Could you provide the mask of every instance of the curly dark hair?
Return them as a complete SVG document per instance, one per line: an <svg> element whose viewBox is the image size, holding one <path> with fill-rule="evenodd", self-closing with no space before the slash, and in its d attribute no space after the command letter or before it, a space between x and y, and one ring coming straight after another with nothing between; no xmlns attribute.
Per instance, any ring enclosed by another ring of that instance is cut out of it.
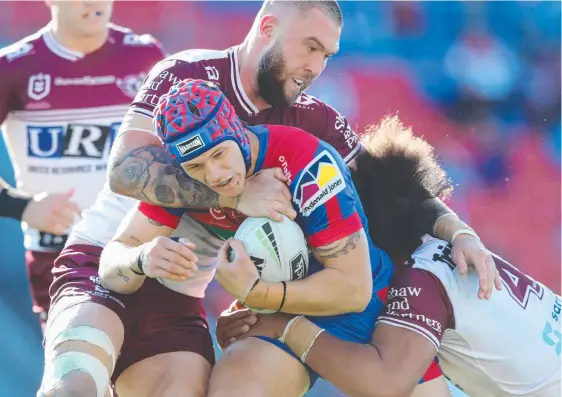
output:
<svg viewBox="0 0 562 397"><path fill-rule="evenodd" d="M453 189L451 182L437 160L433 147L423 139L413 135L411 128L404 126L397 116L385 116L379 124L368 126L361 140L364 150L357 159L357 169L352 171L352 176L369 223L368 229L373 242L388 253L393 258L401 258L413 252L421 243L420 238L426 233L430 233L436 215L427 207L428 200L445 199L449 197Z"/></svg>

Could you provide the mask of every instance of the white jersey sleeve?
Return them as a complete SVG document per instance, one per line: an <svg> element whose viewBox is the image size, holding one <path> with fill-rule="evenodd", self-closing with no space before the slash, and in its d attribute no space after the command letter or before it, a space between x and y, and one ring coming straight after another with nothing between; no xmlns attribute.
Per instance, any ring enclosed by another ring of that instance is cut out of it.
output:
<svg viewBox="0 0 562 397"><path fill-rule="evenodd" d="M97 196L94 205L82 212L82 218L74 227L68 239L67 245L73 244L75 238L86 241L97 246L104 247L115 235L121 222L129 211L136 205L137 200L116 194L111 191L107 182Z"/></svg>
<svg viewBox="0 0 562 397"><path fill-rule="evenodd" d="M428 272L438 278L451 305L454 318L444 330L438 355L444 373L471 396L560 396L561 348L560 319L561 303L560 298L543 285L523 273L499 257L493 256L504 285L502 291L494 291L491 300L478 300L477 295L479 284L475 270L464 276L460 275L451 258L451 246L444 241L426 237L423 244L413 255L413 270ZM422 313L432 313L432 306L440 306L440 302L417 300L420 305L412 309Z"/></svg>

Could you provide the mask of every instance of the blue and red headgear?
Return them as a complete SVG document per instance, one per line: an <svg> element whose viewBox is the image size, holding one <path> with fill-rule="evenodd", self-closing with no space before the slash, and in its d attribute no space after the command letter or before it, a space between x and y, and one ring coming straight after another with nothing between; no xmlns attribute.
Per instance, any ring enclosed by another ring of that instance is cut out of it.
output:
<svg viewBox="0 0 562 397"><path fill-rule="evenodd" d="M251 163L251 153L249 140L245 129L229 101L215 84L207 81L191 79L185 79L170 88L167 94L161 96L155 109L153 122L158 136L169 153L180 163L192 160L213 147L227 140L232 140L237 143L240 148L248 171Z"/></svg>

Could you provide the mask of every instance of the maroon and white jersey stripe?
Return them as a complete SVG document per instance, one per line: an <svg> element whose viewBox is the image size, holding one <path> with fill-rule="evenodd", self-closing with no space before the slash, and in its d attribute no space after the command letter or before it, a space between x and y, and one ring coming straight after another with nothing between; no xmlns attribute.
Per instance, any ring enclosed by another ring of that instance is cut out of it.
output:
<svg viewBox="0 0 562 397"><path fill-rule="evenodd" d="M83 210L90 207L105 182L109 150L130 103L136 94L151 67L164 57L160 45L149 35L138 35L127 29L112 25L106 43L99 49L87 55L64 47L54 39L49 25L34 34L0 51L0 123L16 174L17 186L34 194L45 191L54 193L75 189L74 199ZM41 251L58 251L64 244L64 237L53 236L26 228L24 223L26 249Z"/></svg>
<svg viewBox="0 0 562 397"><path fill-rule="evenodd" d="M424 242L412 256L412 266L405 266L397 271L390 288L386 308L376 323L408 329L426 338L435 347L445 376L471 396L532 396L557 397L561 395L560 383L561 365L560 315L562 307L560 297L499 257L493 256L503 282L503 291L493 291L491 300L478 300L477 295L479 283L476 273L472 269L467 276L460 276L451 258L451 246L443 241L425 236Z"/></svg>
<svg viewBox="0 0 562 397"><path fill-rule="evenodd" d="M189 50L178 53L169 57L155 66L148 76L135 100L130 108L129 115L134 114L152 118L152 113L161 95L167 93L170 87L181 80L188 78L201 79L211 81L219 85L232 104L241 119L252 125L265 124L277 124L297 127L306 131L332 145L349 164L360 152L360 144L355 133L351 128L347 120L334 109L320 100L305 93L301 94L293 106L285 108L270 108L259 111L244 92L239 73L237 46L223 51L209 50ZM122 126L124 130L139 130L153 133L153 130L146 128L146 124L140 125L134 123L131 117L131 124Z"/></svg>

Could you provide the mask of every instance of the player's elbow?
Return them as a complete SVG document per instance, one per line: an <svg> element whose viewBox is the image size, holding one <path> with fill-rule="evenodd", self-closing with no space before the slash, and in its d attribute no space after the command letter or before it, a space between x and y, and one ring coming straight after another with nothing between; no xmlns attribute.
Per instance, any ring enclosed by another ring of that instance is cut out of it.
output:
<svg viewBox="0 0 562 397"><path fill-rule="evenodd" d="M353 296L351 300L351 308L350 312L361 312L365 310L369 304L371 300L373 291L372 285L372 281L368 279L368 283L362 282L354 285L354 291Z"/></svg>
<svg viewBox="0 0 562 397"><path fill-rule="evenodd" d="M110 169L108 173L108 185L111 191L114 193L125 196L131 196L136 187L130 183L125 180L121 174L120 170L112 170Z"/></svg>
<svg viewBox="0 0 562 397"><path fill-rule="evenodd" d="M108 163L108 184L111 191L118 194L126 196L131 196L139 187L139 173L142 163L136 159L132 152L142 146L147 137L144 135L149 135L145 133L133 131L126 131L119 134L116 138L111 150ZM154 139L150 135L148 139Z"/></svg>
<svg viewBox="0 0 562 397"><path fill-rule="evenodd" d="M345 305L345 310L348 312L361 312L365 310L371 301L373 290L372 281L370 277L349 277L343 301Z"/></svg>

